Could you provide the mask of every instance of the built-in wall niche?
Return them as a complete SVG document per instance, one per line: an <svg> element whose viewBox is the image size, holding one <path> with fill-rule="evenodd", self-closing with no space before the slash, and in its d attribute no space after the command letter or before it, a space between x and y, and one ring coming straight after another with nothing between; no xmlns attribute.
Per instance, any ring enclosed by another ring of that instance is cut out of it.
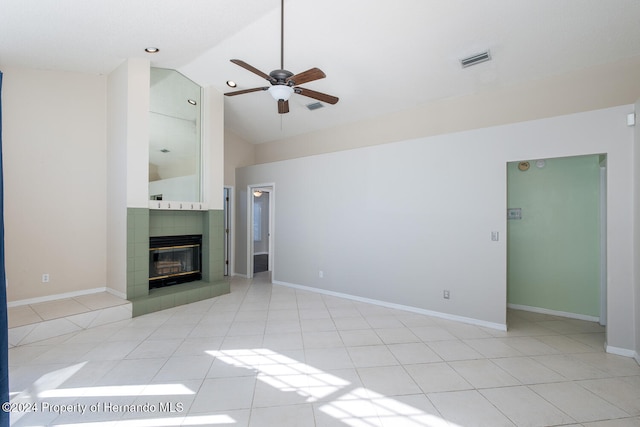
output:
<svg viewBox="0 0 640 427"><path fill-rule="evenodd" d="M201 140L202 88L176 70L157 68L150 69L149 154L149 199L156 201L171 201L198 202L202 201L201 192Z"/></svg>

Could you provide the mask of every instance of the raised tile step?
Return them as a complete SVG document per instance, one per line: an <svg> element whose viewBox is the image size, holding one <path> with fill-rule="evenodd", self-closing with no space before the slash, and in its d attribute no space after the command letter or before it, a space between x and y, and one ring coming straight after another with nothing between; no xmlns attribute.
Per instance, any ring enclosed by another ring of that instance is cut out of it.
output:
<svg viewBox="0 0 640 427"><path fill-rule="evenodd" d="M130 301L119 298L106 292L97 293L50 301L12 307L8 308L8 335L9 347L23 345L115 322L132 318L132 305Z"/></svg>

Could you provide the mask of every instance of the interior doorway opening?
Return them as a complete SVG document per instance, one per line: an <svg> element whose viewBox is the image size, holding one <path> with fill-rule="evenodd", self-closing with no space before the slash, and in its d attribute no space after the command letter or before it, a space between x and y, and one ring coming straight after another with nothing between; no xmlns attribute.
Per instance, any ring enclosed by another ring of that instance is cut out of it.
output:
<svg viewBox="0 0 640 427"><path fill-rule="evenodd" d="M517 309L595 322L606 325L607 264L606 259L606 155L590 155L509 162L507 166L507 307Z"/></svg>
<svg viewBox="0 0 640 427"><path fill-rule="evenodd" d="M274 184L262 184L258 185L249 186L248 193L249 202L247 205L249 211L247 217L250 218L248 230L247 277L252 278L254 274L268 272L272 274L274 262L273 250L274 244L273 234L275 195Z"/></svg>

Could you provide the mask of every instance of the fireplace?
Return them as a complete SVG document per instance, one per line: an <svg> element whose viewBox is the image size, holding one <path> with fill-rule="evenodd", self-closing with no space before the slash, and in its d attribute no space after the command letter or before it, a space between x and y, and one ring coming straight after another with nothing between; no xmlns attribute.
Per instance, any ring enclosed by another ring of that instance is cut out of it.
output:
<svg viewBox="0 0 640 427"><path fill-rule="evenodd" d="M202 280L202 274L201 268L202 262L202 235L183 235L181 236L172 236L150 237L149 248L149 288L151 289L174 285L193 281Z"/></svg>

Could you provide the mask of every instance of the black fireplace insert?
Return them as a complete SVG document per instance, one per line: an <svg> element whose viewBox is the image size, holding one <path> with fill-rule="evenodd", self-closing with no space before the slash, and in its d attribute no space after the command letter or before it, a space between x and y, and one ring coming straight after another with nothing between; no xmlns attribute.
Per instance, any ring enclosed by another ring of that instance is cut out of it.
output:
<svg viewBox="0 0 640 427"><path fill-rule="evenodd" d="M202 274L201 270L202 260L202 235L183 235L179 236L172 236L150 237L149 262L149 289L164 287L193 281L202 280Z"/></svg>

